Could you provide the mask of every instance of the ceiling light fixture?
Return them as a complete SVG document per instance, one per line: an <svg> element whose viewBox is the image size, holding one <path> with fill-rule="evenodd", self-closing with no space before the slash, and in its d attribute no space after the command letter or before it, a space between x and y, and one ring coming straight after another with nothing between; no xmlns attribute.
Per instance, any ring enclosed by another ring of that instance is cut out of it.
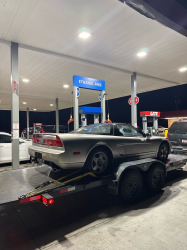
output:
<svg viewBox="0 0 187 250"><path fill-rule="evenodd" d="M143 52L139 52L137 55L137 56L142 57L146 56L148 54L146 52L142 51Z"/></svg>
<svg viewBox="0 0 187 250"><path fill-rule="evenodd" d="M65 88L69 88L69 85L66 84L62 86Z"/></svg>
<svg viewBox="0 0 187 250"><path fill-rule="evenodd" d="M23 79L22 81L27 83L28 81L29 83L29 79Z"/></svg>
<svg viewBox="0 0 187 250"><path fill-rule="evenodd" d="M184 72L187 71L187 67L184 67L179 69L180 72Z"/></svg>
<svg viewBox="0 0 187 250"><path fill-rule="evenodd" d="M79 37L84 39L88 39L86 38L90 37L91 34L88 32L82 31L84 32L79 33Z"/></svg>
<svg viewBox="0 0 187 250"><path fill-rule="evenodd" d="M35 111L36 111L36 109L32 109Z"/></svg>
<svg viewBox="0 0 187 250"><path fill-rule="evenodd" d="M23 102L23 104L28 104L25 102Z"/></svg>
<svg viewBox="0 0 187 250"><path fill-rule="evenodd" d="M53 106L53 104L50 104L50 106Z"/></svg>

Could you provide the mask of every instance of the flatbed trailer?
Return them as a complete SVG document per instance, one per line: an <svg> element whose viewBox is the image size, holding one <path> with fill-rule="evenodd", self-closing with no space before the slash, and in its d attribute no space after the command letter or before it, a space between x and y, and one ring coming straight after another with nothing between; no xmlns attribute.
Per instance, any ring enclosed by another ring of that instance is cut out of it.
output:
<svg viewBox="0 0 187 250"><path fill-rule="evenodd" d="M128 202L132 202L140 198L143 191L144 184L150 191L155 192L159 190L163 187L168 172L177 169L182 169L187 162L187 156L179 154L170 154L166 163L164 163L156 159L149 158L138 160L125 162L116 167L112 173L108 175L99 177L91 172L84 172L80 170L73 172L67 175L63 175L59 178L50 180L40 184L34 189L19 197L19 203L33 202L40 201L47 206L53 204L56 197L58 197L75 193L89 189L102 186L108 186L108 193L115 195L119 195L123 200Z"/></svg>

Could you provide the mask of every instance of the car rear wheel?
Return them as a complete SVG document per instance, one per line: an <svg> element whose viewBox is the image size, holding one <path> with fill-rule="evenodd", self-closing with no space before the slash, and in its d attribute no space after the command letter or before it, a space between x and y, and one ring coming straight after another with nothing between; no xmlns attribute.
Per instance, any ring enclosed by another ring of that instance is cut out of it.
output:
<svg viewBox="0 0 187 250"><path fill-rule="evenodd" d="M123 175L121 182L120 180L119 194L122 199L123 200L127 202L133 202L139 199L141 196L143 189L143 179L141 174L136 170L131 170L126 173L124 173L124 177Z"/></svg>
<svg viewBox="0 0 187 250"><path fill-rule="evenodd" d="M100 175L107 171L111 166L111 159L110 155L107 150L106 150L102 148L95 148L90 154L87 159L85 166L87 170L95 173L96 174Z"/></svg>
<svg viewBox="0 0 187 250"><path fill-rule="evenodd" d="M158 158L159 160L164 162L165 161L167 160L169 152L169 147L167 143L162 143L160 146L158 153Z"/></svg>

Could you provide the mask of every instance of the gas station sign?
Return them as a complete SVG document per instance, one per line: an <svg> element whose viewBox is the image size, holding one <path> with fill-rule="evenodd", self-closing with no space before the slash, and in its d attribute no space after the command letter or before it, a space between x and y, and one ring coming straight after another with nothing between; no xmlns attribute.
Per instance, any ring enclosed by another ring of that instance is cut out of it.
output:
<svg viewBox="0 0 187 250"><path fill-rule="evenodd" d="M160 117L160 112L152 111L144 111L140 112L140 114L141 118L143 116L158 117Z"/></svg>
<svg viewBox="0 0 187 250"><path fill-rule="evenodd" d="M33 125L38 126L42 126L44 124L42 123L33 123Z"/></svg>
<svg viewBox="0 0 187 250"><path fill-rule="evenodd" d="M91 89L93 90L104 91L105 89L105 81L97 79L90 78L76 75L74 75L73 78L73 86L81 88Z"/></svg>
<svg viewBox="0 0 187 250"><path fill-rule="evenodd" d="M134 99L135 99L135 104L138 104L139 102L139 97L136 96ZM130 97L128 101L129 105L133 104L132 103L132 101Z"/></svg>

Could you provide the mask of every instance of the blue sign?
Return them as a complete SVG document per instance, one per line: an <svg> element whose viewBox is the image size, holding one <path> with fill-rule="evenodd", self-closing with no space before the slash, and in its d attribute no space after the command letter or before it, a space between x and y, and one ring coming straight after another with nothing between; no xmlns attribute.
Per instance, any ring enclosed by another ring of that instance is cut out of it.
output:
<svg viewBox="0 0 187 250"><path fill-rule="evenodd" d="M76 86L77 87L89 89L96 90L100 91L105 90L105 81L91 78L84 77L76 75L74 75L73 78L73 86Z"/></svg>
<svg viewBox="0 0 187 250"><path fill-rule="evenodd" d="M100 92L98 99L99 97L99 101L101 101L101 94Z"/></svg>
<svg viewBox="0 0 187 250"><path fill-rule="evenodd" d="M97 107L83 106L84 107L79 107L79 114L101 114L101 110L102 111L101 107Z"/></svg>
<svg viewBox="0 0 187 250"><path fill-rule="evenodd" d="M80 88L77 88L77 92L76 96L79 97L80 93Z"/></svg>

